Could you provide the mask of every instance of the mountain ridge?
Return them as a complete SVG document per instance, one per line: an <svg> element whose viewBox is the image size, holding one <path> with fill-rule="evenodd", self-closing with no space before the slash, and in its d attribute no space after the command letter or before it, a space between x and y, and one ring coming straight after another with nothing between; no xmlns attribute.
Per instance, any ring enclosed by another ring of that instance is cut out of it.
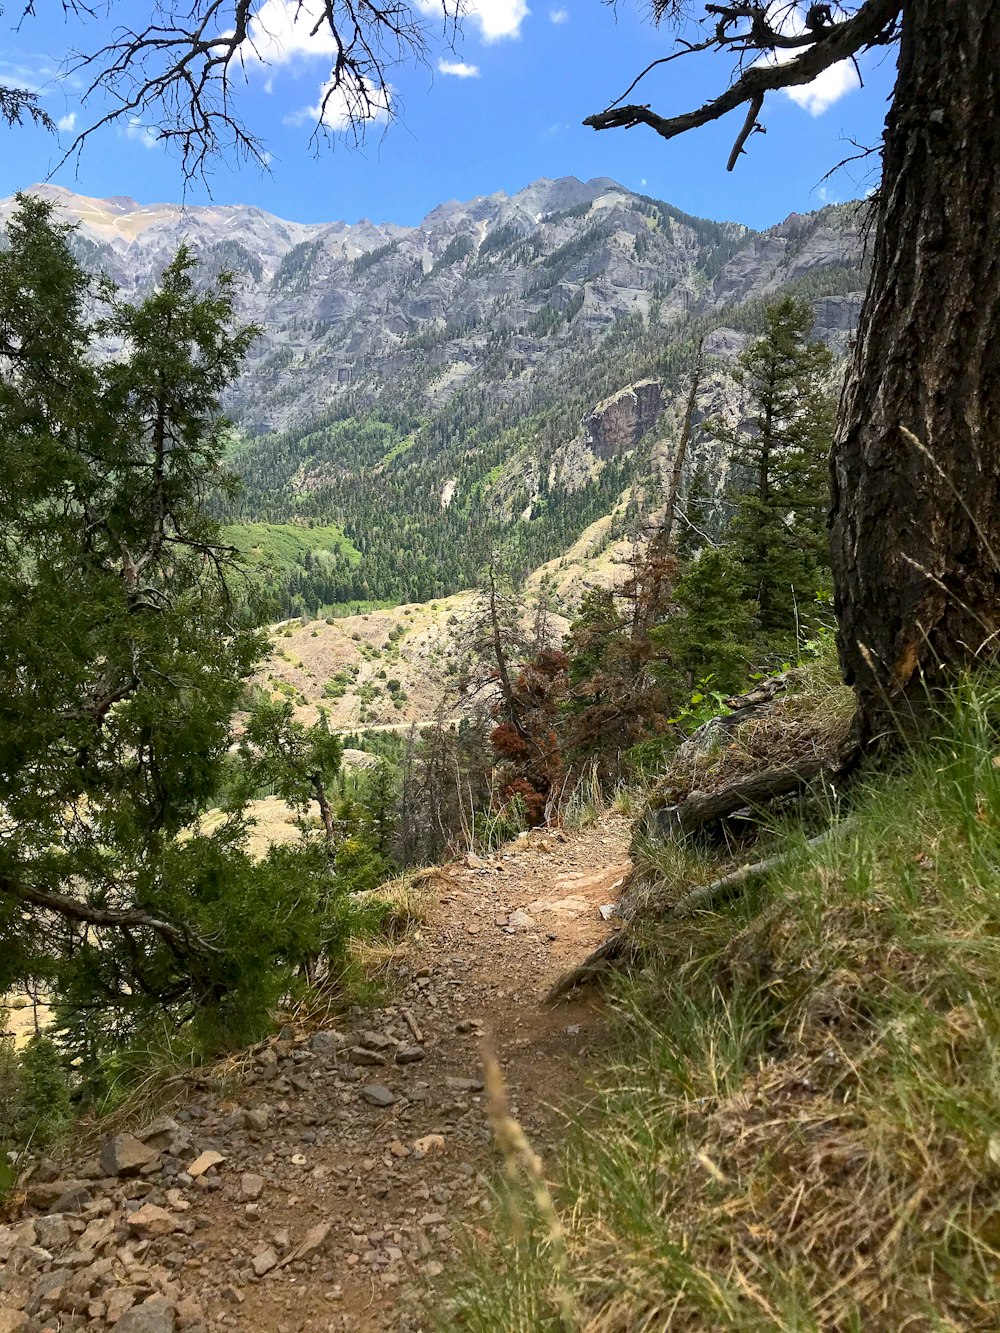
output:
<svg viewBox="0 0 1000 1333"><path fill-rule="evenodd" d="M706 360L694 420L741 412L731 367L746 341L762 328L766 302L790 292L813 303L815 333L842 356L856 323L865 283L859 207L840 205L795 215L765 231L699 218L605 178L561 177L434 207L417 227L372 222L299 224L242 205L137 205L125 195L95 201L52 186L41 191L80 225L72 243L87 268L103 270L129 294L147 292L183 241L200 261L206 280L225 268L237 274L237 315L264 328L225 404L241 433L231 461L245 479L244 497L225 516L238 524L333 525L347 537L323 552L304 542L280 588L280 612L287 615L354 601L422 601L467 588L491 550L502 543L520 573L553 561L601 518L612 542L654 508L699 344ZM690 465L707 467L721 496L728 468L705 433L696 431ZM614 400L616 417L596 440L586 422L598 405ZM631 387L648 381L641 411L630 418ZM238 533L242 547L269 546L253 532Z"/></svg>
<svg viewBox="0 0 1000 1333"><path fill-rule="evenodd" d="M205 204L191 204L159 201L143 204L129 195L91 196L49 182L36 182L22 192L49 199L82 220L106 206L113 214L148 214L151 221L166 214L196 218L202 215L243 213L260 216L289 226L318 232L328 228L345 229L368 227L422 230L457 211L473 216L477 206L505 202L527 207L528 200L547 194L548 211L570 207L610 191L628 194L636 193L609 177L596 177L583 181L572 175L557 177L539 177L512 193L502 190L463 199L456 198L440 201L416 223L401 223L388 218L378 222L364 215L354 223L335 218L312 222L290 219L254 204L215 201ZM0 217L11 208L14 196L0 199ZM732 222L733 226L744 227L742 223Z"/></svg>

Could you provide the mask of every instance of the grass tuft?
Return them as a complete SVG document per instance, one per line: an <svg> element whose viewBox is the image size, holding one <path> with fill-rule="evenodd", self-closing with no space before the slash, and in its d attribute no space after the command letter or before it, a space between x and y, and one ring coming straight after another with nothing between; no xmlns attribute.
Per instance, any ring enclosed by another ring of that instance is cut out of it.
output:
<svg viewBox="0 0 1000 1333"><path fill-rule="evenodd" d="M724 909L666 925L652 936L653 960L621 986L615 1001L621 1042L598 1103L568 1147L554 1197L564 1248L556 1272L550 1225L536 1212L533 1231L517 1239L498 1216L493 1249L454 1291L445 1326L484 1333L543 1333L561 1329L566 1300L571 1301L580 1333L717 1330L745 1333L991 1332L1000 1327L1000 687L982 683L958 690L933 744L859 793L847 829L817 847L799 846L764 885Z"/></svg>

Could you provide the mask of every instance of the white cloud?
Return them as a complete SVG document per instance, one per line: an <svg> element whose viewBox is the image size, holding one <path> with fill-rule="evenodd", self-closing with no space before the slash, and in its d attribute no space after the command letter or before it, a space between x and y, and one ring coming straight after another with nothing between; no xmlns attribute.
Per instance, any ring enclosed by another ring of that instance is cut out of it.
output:
<svg viewBox="0 0 1000 1333"><path fill-rule="evenodd" d="M284 65L299 60L335 57L339 48L330 28L323 0L264 0L250 20L247 37L239 52L247 64ZM333 131L387 120L391 114L390 89L381 90L372 82L365 80L363 90L347 85L336 87L331 76L320 85L316 103L284 117L287 124L318 123ZM266 95L274 92L274 75L269 75L262 86Z"/></svg>
<svg viewBox="0 0 1000 1333"><path fill-rule="evenodd" d="M133 116L129 118L122 131L127 139L139 142L147 151L157 148L158 141L155 131L144 125L138 117Z"/></svg>
<svg viewBox="0 0 1000 1333"><path fill-rule="evenodd" d="M454 76L461 79L476 78L480 77L480 70L478 66L461 61L451 61L440 59L437 68L442 74Z"/></svg>
<svg viewBox="0 0 1000 1333"><path fill-rule="evenodd" d="M787 88L783 91L794 102L814 117L820 116L845 95L862 85L853 62L845 60L829 67L808 84Z"/></svg>
<svg viewBox="0 0 1000 1333"><path fill-rule="evenodd" d="M782 89L787 97L814 117L818 117L848 93L861 86L861 80L852 61L845 60L826 69L809 83ZM791 36L798 36L805 32L805 21L799 9L793 7L782 13L770 16L777 30ZM761 59L758 64L785 64L795 59L805 48L779 48Z"/></svg>
<svg viewBox="0 0 1000 1333"><path fill-rule="evenodd" d="M563 8L556 8L550 11L549 16L550 20L553 24L560 25L567 23L570 17L567 9Z"/></svg>
<svg viewBox="0 0 1000 1333"><path fill-rule="evenodd" d="M472 22L478 26L482 40L487 43L519 37L522 23L530 12L525 0L465 0L460 9L463 19ZM441 0L415 0L416 5L423 13L440 17L442 13Z"/></svg>
<svg viewBox="0 0 1000 1333"><path fill-rule="evenodd" d="M338 131L388 120L391 113L390 89L381 90L366 80L364 92L343 86L336 88L331 78L321 86L317 103L286 117L287 124L318 123L330 130Z"/></svg>
<svg viewBox="0 0 1000 1333"><path fill-rule="evenodd" d="M17 72L10 74L0 72L0 86L36 94L43 93L42 86L33 79L21 76Z"/></svg>
<svg viewBox="0 0 1000 1333"><path fill-rule="evenodd" d="M338 48L320 0L264 0L249 22L247 40L242 44L241 55L245 60L271 64L285 64L299 57L333 56Z"/></svg>
<svg viewBox="0 0 1000 1333"><path fill-rule="evenodd" d="M57 119L57 129L62 132L70 132L74 130L77 117L77 112L71 112Z"/></svg>

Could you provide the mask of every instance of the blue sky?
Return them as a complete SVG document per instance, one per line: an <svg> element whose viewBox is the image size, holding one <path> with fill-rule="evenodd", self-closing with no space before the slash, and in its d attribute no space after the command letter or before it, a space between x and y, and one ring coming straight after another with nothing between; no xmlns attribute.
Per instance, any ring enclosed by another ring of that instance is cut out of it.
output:
<svg viewBox="0 0 1000 1333"><path fill-rule="evenodd" d="M765 227L790 214L860 195L872 183L869 164L855 164L822 185L823 173L852 151L850 140L871 144L880 133L894 76L894 54L869 56L861 64L865 87L859 89L850 67L827 72L822 85L799 91L798 103L784 93L772 94L765 108L766 135L755 135L733 174L724 166L741 121L740 113L667 143L645 127L596 133L579 123L620 94L639 70L671 47L672 32L654 27L639 0L621 0L616 9L598 0L469 0L462 37L451 50L440 40L438 19L427 17L432 40L428 67L398 67L391 76L396 121L373 124L360 151L342 143L316 157L310 145L311 116L330 68L329 53L290 17L297 0L260 0L257 8L269 17L268 62L252 61L238 91L241 112L271 153L270 173L218 164L209 184L216 202L254 204L281 216L303 221L370 219L414 224L439 201L519 188L540 176L607 176L699 215ZM80 106L80 83L61 64L70 49L95 49L107 36L112 20L66 21L56 0L38 0L36 16L19 23L21 0L12 0L0 21L0 82L37 87L44 105L65 126L59 137L64 147L100 108ZM181 200L184 190L180 167L144 125L106 129L53 177L54 182L93 196L131 195L143 203ZM678 60L649 76L630 99L651 103L663 115L689 110L722 89L729 78L729 62L708 53ZM40 129L0 129L0 197L46 178L60 157L58 142ZM109 7L116 21L147 22L153 5L117 0ZM200 184L188 190L189 202L206 202L208 193ZM414 0L431 9L435 0Z"/></svg>

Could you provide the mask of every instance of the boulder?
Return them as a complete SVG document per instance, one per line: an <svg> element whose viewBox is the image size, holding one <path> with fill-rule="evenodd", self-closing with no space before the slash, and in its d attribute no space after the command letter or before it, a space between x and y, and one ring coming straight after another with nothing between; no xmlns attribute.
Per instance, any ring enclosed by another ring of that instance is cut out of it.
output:
<svg viewBox="0 0 1000 1333"><path fill-rule="evenodd" d="M155 1296L146 1300L140 1305L134 1305L120 1316L115 1325L117 1333L176 1333L176 1308L174 1304L162 1297Z"/></svg>
<svg viewBox="0 0 1000 1333"><path fill-rule="evenodd" d="M152 1166L159 1158L159 1150L145 1144L132 1134L126 1133L116 1136L103 1145L99 1159L103 1168L108 1176L125 1177L137 1175L145 1168Z"/></svg>
<svg viewBox="0 0 1000 1333"><path fill-rule="evenodd" d="M179 1228L179 1219L171 1212L152 1204L145 1204L126 1218L129 1229L147 1236L156 1237L169 1235Z"/></svg>
<svg viewBox="0 0 1000 1333"><path fill-rule="evenodd" d="M320 1031L313 1034L309 1041L309 1048L313 1053L323 1056L334 1055L344 1041L337 1033L330 1031Z"/></svg>
<svg viewBox="0 0 1000 1333"><path fill-rule="evenodd" d="M278 1266L279 1260L277 1253L272 1247L267 1247L254 1256L252 1263L253 1270L257 1277L262 1277L273 1270Z"/></svg>
<svg viewBox="0 0 1000 1333"><path fill-rule="evenodd" d="M188 1175L195 1179L199 1178L226 1160L224 1155L214 1150L208 1150L201 1153L186 1169Z"/></svg>
<svg viewBox="0 0 1000 1333"><path fill-rule="evenodd" d="M397 1100L394 1094L384 1085L367 1085L361 1089L361 1097L370 1105L381 1108L388 1107L394 1104Z"/></svg>
<svg viewBox="0 0 1000 1333"><path fill-rule="evenodd" d="M46 1211L57 1211L61 1213L73 1211L91 1198L90 1187L86 1181L75 1179L43 1183L29 1183L26 1192L26 1201L29 1207ZM65 1206L68 1199L79 1200L74 1207Z"/></svg>
<svg viewBox="0 0 1000 1333"><path fill-rule="evenodd" d="M46 1249L52 1251L58 1250L69 1244L72 1234L67 1220L63 1215L52 1213L37 1219L35 1223L36 1243Z"/></svg>
<svg viewBox="0 0 1000 1333"><path fill-rule="evenodd" d="M241 1175L241 1196L244 1200L255 1201L259 1199L263 1191L265 1184L264 1178L260 1175L248 1172Z"/></svg>

